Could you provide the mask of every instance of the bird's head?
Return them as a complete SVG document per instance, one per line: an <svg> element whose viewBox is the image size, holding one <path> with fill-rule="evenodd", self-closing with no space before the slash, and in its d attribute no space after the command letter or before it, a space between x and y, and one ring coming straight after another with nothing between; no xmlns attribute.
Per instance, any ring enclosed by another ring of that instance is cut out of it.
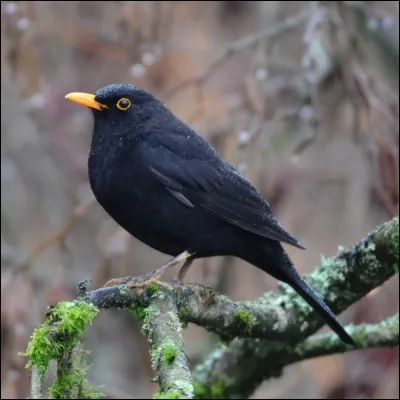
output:
<svg viewBox="0 0 400 400"><path fill-rule="evenodd" d="M151 121L157 110L159 116L167 111L163 104L147 91L131 84L112 84L99 89L95 94L91 94L79 92L73 92L66 95L65 98L74 102L92 109L94 117L94 132L98 131L101 134L122 134L126 132L133 132L142 130L147 122L155 123Z"/></svg>

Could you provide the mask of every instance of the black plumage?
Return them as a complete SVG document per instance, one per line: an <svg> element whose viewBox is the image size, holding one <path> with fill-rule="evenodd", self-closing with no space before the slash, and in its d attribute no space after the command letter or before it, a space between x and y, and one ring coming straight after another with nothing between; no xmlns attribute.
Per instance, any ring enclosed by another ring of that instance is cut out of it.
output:
<svg viewBox="0 0 400 400"><path fill-rule="evenodd" d="M78 103L93 108L94 128L88 164L91 188L98 202L117 223L140 241L161 252L175 257L186 251L190 253L189 260L213 256L232 255L247 261L281 281L288 283L317 311L345 343L354 343L325 303L305 282L297 272L280 242L303 249L304 247L276 221L268 204L251 184L236 171L234 167L224 161L208 143L190 127L179 119L161 102L145 90L129 84L117 84L104 87L94 95L71 93L66 97Z"/></svg>

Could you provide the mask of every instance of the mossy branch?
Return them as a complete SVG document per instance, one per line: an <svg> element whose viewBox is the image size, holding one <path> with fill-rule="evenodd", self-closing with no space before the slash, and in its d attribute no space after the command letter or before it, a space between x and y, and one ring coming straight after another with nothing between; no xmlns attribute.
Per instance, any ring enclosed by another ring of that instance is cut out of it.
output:
<svg viewBox="0 0 400 400"><path fill-rule="evenodd" d="M181 284L170 283L170 295L174 300L180 319L183 323L194 323L210 331L218 334L225 339L232 339L236 337L263 338L285 340L298 333L298 328L289 326L290 321L284 309L278 304L260 304L256 302L234 302L227 297L216 292L212 289L199 284ZM100 308L127 308L135 304L138 313L152 303L146 291L136 290L125 291L123 286L115 286L94 290L88 293L88 301ZM162 287L154 283L155 287Z"/></svg>
<svg viewBox="0 0 400 400"><path fill-rule="evenodd" d="M316 335L309 338L290 349L287 353L286 359L283 361L283 365L317 357L357 350L380 347L394 347L399 345L399 313L377 324L364 324L356 326L347 326L348 331L356 341L356 346L349 346L343 343L336 335L331 333L322 335Z"/></svg>
<svg viewBox="0 0 400 400"><path fill-rule="evenodd" d="M348 325L347 330L356 341L356 346L350 346L344 343L333 333L312 336L297 344L293 345L287 345L275 343L267 347L267 351L271 351L271 358L268 360L269 364L263 367L270 377L277 377L281 374L284 367L291 364L313 358L363 349L379 347L394 347L399 345L399 315L397 314L377 324L365 324L356 326ZM216 379L210 384L204 384L198 381L194 381L195 391L195 398L205 398L209 399L228 398L239 398L239 393L248 393L247 388L243 387L241 392L238 392L235 386L231 384L228 378L233 370L225 369L218 371L220 379ZM212 354L217 360L221 353L221 348ZM203 372L198 368L195 374L196 377ZM214 358L208 357L207 362L211 363ZM236 342L239 346L245 342Z"/></svg>
<svg viewBox="0 0 400 400"><path fill-rule="evenodd" d="M235 337L298 341L313 333L323 325L323 321L313 311L289 286L281 284L281 293L268 292L258 300L246 302L235 302L207 287L197 284L181 284L170 283L171 290L181 321L194 323L218 334L225 339L231 339ZM330 259L322 258L321 267L313 272L307 279L311 286L317 290L336 313L340 313L395 274L398 269L398 220L397 218L377 228L352 248L345 250L340 250L338 255ZM134 304L146 308L151 302L148 292L141 290L133 290L125 291L123 285L94 290L87 293L87 301L100 308L108 308L113 307L126 308Z"/></svg>
<svg viewBox="0 0 400 400"><path fill-rule="evenodd" d="M61 301L56 307L49 308L45 321L42 326L34 330L25 355L29 359L28 366L31 370L31 385L30 398L43 398L43 380L51 360L57 360L57 375L54 383L49 390L49 398L97 398L102 395L93 391L86 382L84 370L84 366L79 364L84 360L76 355L76 350L79 346L86 330L93 318L97 315L98 309L93 305L81 300L76 300L72 302Z"/></svg>
<svg viewBox="0 0 400 400"><path fill-rule="evenodd" d="M51 358L59 361L80 342L80 337L99 308L123 308L131 310L143 323L143 332L148 339L154 367L158 373L157 379L163 392L156 397L178 398L193 398L193 385L196 397L222 398L235 397L248 397L262 380L279 375L283 367L299 360L325 354L375 346L398 345L398 316L385 322L387 331L394 332L397 322L397 336L386 338L379 336L377 327L363 326L347 328L357 343L355 348L340 343L334 334L306 339L322 326L323 322L307 304L287 285L281 285L281 293L268 293L254 302L234 302L213 290L197 284L152 284L144 288L126 290L125 286L108 287L86 292L86 282L80 285L79 299L72 303L61 303L55 308L57 317L48 318L44 325L36 331L28 347L29 365L37 369L42 379ZM330 259L323 258L321 267L308 276L307 280L322 296L335 313L341 312L398 272L399 259L398 250L399 230L398 217L377 228L356 245L349 249L339 251L338 255ZM194 372L194 385L188 368L180 322L192 322L220 335L224 339L242 338L233 340L228 347L222 346L212 353ZM78 318L75 309L86 310L86 318Z"/></svg>
<svg viewBox="0 0 400 400"><path fill-rule="evenodd" d="M204 392L204 388L218 387L223 389L213 395L213 398L248 398L263 380L280 375L284 366L279 361L294 351L300 342L324 325L320 318L287 286L281 285L284 295L278 296L273 293L267 293L259 300L260 304L274 304L279 305L286 310L286 315L289 320L287 327L295 333L289 343L268 342L263 340L237 339L226 348L221 346L208 356L205 362L199 365L193 373L194 382L197 395ZM307 279L311 286L318 290L324 299L337 314L341 312L360 299L373 289L392 277L399 269L399 222L397 217L378 227L352 248L345 250L340 250L338 255L330 259L323 258L321 267L309 275ZM356 348L361 348L366 339L355 335ZM295 362L288 357L288 363ZM347 345L347 350L353 349Z"/></svg>
<svg viewBox="0 0 400 400"><path fill-rule="evenodd" d="M142 331L148 340L153 369L158 373L155 379L159 384L161 391L155 395L155 398L168 398L173 399L193 398L194 392L191 374L189 370L187 355L185 349L185 345L182 333L182 329L174 299L171 292L162 287L155 286L151 286L153 294L151 296L151 305L142 309L135 305L133 311L136 316L142 321ZM146 289L146 294L150 291Z"/></svg>

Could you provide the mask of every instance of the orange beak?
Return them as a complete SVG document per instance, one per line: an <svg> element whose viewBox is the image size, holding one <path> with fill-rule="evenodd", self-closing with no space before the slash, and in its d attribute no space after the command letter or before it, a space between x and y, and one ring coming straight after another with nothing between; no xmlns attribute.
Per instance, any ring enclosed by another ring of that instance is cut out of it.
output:
<svg viewBox="0 0 400 400"><path fill-rule="evenodd" d="M95 100L95 95L91 94L84 93L78 92L73 92L66 95L65 98L74 102L80 105L84 106L101 111L105 108L107 108L108 107L96 101Z"/></svg>

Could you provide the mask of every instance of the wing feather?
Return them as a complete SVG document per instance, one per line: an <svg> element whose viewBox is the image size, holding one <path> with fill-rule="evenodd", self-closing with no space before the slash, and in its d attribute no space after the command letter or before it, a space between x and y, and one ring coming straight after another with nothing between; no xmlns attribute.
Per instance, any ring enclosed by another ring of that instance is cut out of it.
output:
<svg viewBox="0 0 400 400"><path fill-rule="evenodd" d="M153 153L150 158L151 170L155 176L178 201L189 207L201 207L219 219L244 230L269 239L282 242L304 249L297 239L283 229L274 218L270 207L253 186L245 179L231 166L215 155L211 160L192 158L183 158L172 151L170 146L162 146L152 147L148 150Z"/></svg>

